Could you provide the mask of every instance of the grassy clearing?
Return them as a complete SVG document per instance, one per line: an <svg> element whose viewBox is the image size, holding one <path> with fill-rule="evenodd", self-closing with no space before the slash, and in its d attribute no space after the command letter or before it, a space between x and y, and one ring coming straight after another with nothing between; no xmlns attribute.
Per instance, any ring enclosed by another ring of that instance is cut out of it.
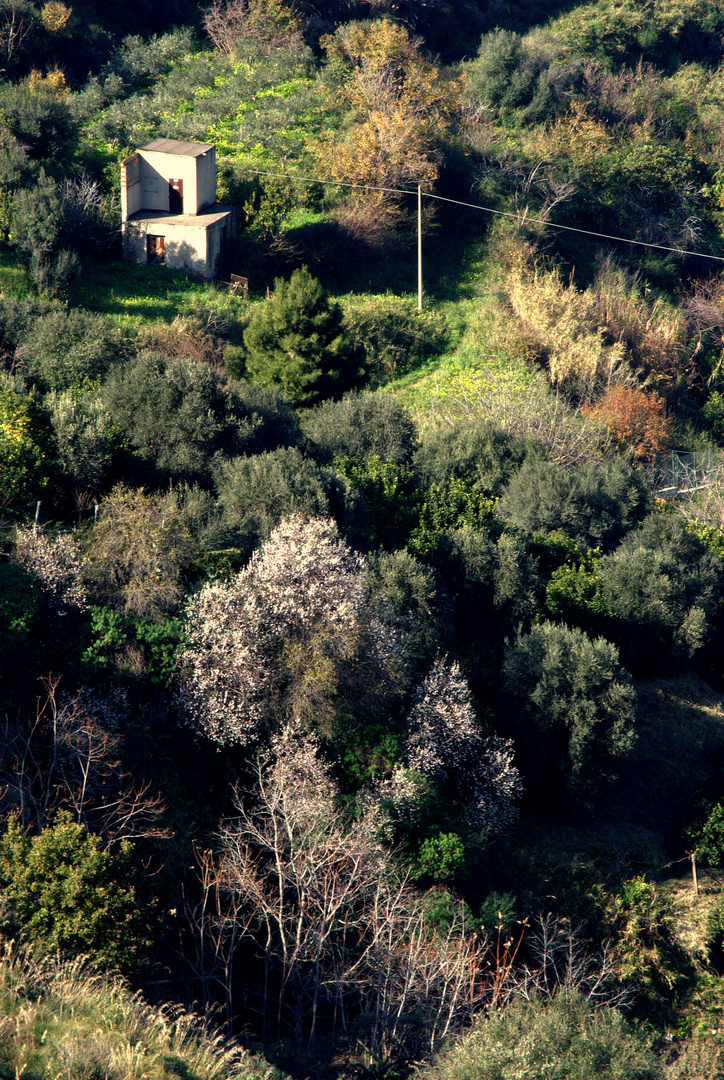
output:
<svg viewBox="0 0 724 1080"><path fill-rule="evenodd" d="M106 1080L162 1080L167 1077L183 1077L187 1080L281 1080L282 1074L258 1058L225 1041L221 1035L213 1033L200 1017L172 1007L153 1009L137 994L132 993L117 976L97 972L82 958L70 962L51 958L41 962L15 953L8 944L0 961L0 1077L7 1078L26 1075L34 1080L56 1080L61 1077L85 1080L103 1076Z"/></svg>

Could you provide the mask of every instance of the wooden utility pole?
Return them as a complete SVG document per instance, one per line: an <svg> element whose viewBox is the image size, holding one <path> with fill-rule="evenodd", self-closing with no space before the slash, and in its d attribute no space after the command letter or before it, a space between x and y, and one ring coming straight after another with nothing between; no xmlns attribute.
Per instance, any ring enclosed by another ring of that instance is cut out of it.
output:
<svg viewBox="0 0 724 1080"><path fill-rule="evenodd" d="M422 216L421 209L422 205L421 192L421 185L418 184L418 311L422 312L423 302L423 288L422 265Z"/></svg>

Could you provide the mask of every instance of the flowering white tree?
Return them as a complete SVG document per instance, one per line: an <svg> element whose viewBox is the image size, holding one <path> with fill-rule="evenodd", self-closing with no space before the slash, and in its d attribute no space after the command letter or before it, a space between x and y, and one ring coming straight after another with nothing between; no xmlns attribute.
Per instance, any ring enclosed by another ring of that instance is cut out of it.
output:
<svg viewBox="0 0 724 1080"><path fill-rule="evenodd" d="M71 609L82 609L87 605L83 579L85 562L80 553L75 537L69 534L61 534L52 539L39 529L17 527L16 538L15 561L26 570L34 574L46 598L58 613L63 613Z"/></svg>
<svg viewBox="0 0 724 1080"><path fill-rule="evenodd" d="M470 825L493 833L507 826L515 816L514 799L521 794L522 788L519 772L512 763L513 742L496 736L485 736L473 708L471 691L457 663L447 664L438 657L425 680L409 718L409 735L404 746L408 769L432 782L452 787L467 808ZM395 778L393 798L400 803L415 801L415 786L402 770Z"/></svg>
<svg viewBox="0 0 724 1080"><path fill-rule="evenodd" d="M279 525L242 571L226 582L209 582L190 603L187 615L189 646L182 658L181 700L190 717L212 739L223 744L252 742L287 718L328 730L334 719L334 706L342 683L368 662L376 647L365 605L365 582L362 561L339 536L333 520L294 516Z"/></svg>

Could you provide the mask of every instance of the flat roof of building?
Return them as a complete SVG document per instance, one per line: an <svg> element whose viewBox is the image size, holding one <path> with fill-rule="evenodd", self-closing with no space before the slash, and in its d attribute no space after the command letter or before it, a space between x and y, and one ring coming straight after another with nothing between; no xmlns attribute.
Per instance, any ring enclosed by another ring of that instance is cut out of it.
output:
<svg viewBox="0 0 724 1080"><path fill-rule="evenodd" d="M195 157L200 156L213 149L213 145L202 144L171 139L157 138L139 148L144 151L151 151L169 154Z"/></svg>

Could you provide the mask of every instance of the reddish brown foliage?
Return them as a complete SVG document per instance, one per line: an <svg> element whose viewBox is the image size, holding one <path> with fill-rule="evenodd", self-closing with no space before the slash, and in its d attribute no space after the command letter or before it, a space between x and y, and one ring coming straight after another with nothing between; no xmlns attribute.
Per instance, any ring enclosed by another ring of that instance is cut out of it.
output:
<svg viewBox="0 0 724 1080"><path fill-rule="evenodd" d="M673 420L665 415L665 403L657 394L646 390L617 385L609 388L596 403L583 411L588 415L603 422L614 439L625 447L638 459L647 461L669 450L673 429Z"/></svg>

